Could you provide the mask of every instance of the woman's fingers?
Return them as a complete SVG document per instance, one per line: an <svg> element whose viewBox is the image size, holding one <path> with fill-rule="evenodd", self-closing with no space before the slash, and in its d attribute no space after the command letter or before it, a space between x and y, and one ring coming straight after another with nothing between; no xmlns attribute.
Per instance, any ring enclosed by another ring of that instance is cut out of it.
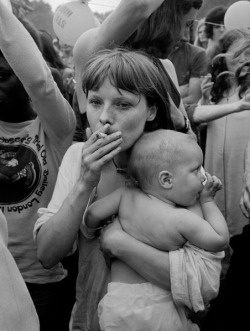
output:
<svg viewBox="0 0 250 331"><path fill-rule="evenodd" d="M242 193L240 200L240 207L243 214L246 218L249 218L250 214L249 216L250 206L249 195L247 191L245 190L243 190Z"/></svg>
<svg viewBox="0 0 250 331"><path fill-rule="evenodd" d="M122 139L120 134L114 134L114 136L113 137L107 136L108 137L98 139L97 141L87 148L84 148L83 151L82 156L85 161L87 161L91 162L100 160L102 158L118 148L121 144L122 143Z"/></svg>

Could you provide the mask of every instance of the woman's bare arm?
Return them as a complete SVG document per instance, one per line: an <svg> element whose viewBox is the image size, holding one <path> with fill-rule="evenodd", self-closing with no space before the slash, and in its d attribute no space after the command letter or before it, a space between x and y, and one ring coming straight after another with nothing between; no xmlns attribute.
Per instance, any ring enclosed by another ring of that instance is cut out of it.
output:
<svg viewBox="0 0 250 331"><path fill-rule="evenodd" d="M128 265L148 281L158 286L167 290L171 290L170 279L170 273L169 256L168 252L164 252L156 249L137 240L123 231L118 220L104 228L100 237L101 245L106 260L109 258L116 257Z"/></svg>
<svg viewBox="0 0 250 331"><path fill-rule="evenodd" d="M209 105L201 105L196 107L193 113L193 120L195 124L199 124L209 122L220 118L231 114L237 112L245 111L246 110L250 111L250 93L247 93L244 98L238 101L231 103L227 104Z"/></svg>

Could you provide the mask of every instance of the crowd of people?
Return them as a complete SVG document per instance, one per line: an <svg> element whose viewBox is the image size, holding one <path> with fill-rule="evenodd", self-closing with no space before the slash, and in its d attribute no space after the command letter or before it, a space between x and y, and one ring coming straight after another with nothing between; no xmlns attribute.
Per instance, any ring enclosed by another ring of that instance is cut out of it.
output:
<svg viewBox="0 0 250 331"><path fill-rule="evenodd" d="M46 31L38 29L26 19L18 17L0 0L0 270L0 331L8 331L143 331L221 331L243 329L248 320L247 307L241 302L249 293L247 261L249 257L250 173L250 80L250 35L245 29L225 29L224 18L227 8L223 6L215 7L200 20L195 19L204 0L121 0L116 9L97 27L83 33L77 41L68 61L64 59L58 45ZM195 36L190 37L195 22Z"/></svg>

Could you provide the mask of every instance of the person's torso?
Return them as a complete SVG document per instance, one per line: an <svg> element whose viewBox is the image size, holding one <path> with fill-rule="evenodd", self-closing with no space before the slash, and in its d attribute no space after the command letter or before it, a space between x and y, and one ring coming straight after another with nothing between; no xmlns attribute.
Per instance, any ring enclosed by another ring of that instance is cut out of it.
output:
<svg viewBox="0 0 250 331"><path fill-rule="evenodd" d="M34 224L37 218L37 212L38 208L47 206L51 197L55 183L59 166L64 152L50 140L46 135L38 118L34 120L21 123L10 123L0 122L0 179L1 183L0 200L0 207L6 218L8 223L9 235L9 248L26 282L43 283L47 282L54 269L45 270L37 259L36 246L33 239L33 230Z"/></svg>

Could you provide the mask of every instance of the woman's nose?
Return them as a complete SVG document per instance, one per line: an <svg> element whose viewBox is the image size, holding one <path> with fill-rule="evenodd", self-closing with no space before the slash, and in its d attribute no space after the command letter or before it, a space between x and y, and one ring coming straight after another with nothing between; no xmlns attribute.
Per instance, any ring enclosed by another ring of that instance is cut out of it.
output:
<svg viewBox="0 0 250 331"><path fill-rule="evenodd" d="M100 122L104 125L108 123L109 124L113 124L114 122L114 114L112 110L112 107L108 105L104 105L104 106L100 115Z"/></svg>

